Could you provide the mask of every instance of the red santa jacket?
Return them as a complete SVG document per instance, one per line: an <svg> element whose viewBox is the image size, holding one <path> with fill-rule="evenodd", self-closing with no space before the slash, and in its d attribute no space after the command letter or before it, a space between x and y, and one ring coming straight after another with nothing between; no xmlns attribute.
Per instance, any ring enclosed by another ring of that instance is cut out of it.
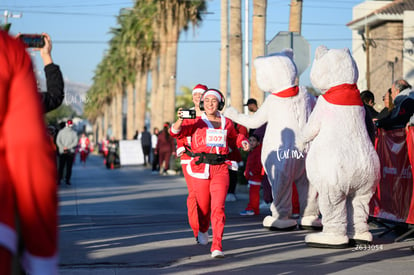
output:
<svg viewBox="0 0 414 275"><path fill-rule="evenodd" d="M238 133L234 127L233 122L221 115L221 125L219 129L215 129L208 120L204 114L199 118L197 118L192 121L187 123L183 123L179 132L175 134L172 130L172 126L170 129L171 136L179 139L187 136L191 136L191 147L193 153L205 153L223 155L229 154L229 146L228 144L229 140L235 140L238 147L241 148L243 141L248 142L246 137ZM204 179L209 178L209 164L202 163L196 164L198 157L195 157L191 159L190 165L187 166L187 171L191 176Z"/></svg>
<svg viewBox="0 0 414 275"><path fill-rule="evenodd" d="M87 151L88 153L89 149L90 141L88 137L84 136L86 137L81 137L79 140L78 144L79 150L80 152L85 151Z"/></svg>
<svg viewBox="0 0 414 275"><path fill-rule="evenodd" d="M55 154L48 138L43 116L43 111L30 57L26 52L23 43L11 37L6 33L0 30L0 84L0 215L0 245L7 248L12 252L16 252L16 234L14 226L15 209L18 209L25 250L23 262L25 269L31 274L46 274L57 273L57 194Z"/></svg>

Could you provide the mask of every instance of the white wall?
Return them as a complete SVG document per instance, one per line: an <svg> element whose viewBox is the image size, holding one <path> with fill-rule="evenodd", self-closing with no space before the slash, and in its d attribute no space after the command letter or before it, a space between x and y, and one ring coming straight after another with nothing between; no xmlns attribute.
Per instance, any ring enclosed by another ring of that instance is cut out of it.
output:
<svg viewBox="0 0 414 275"><path fill-rule="evenodd" d="M360 91L367 89L366 74L366 55L363 49L362 45L363 43L361 35L356 30L352 30L352 54L357 64L359 72L359 77L357 85ZM373 11L394 1L364 1L363 3L356 5L353 9L353 16L352 20L355 20L364 17Z"/></svg>
<svg viewBox="0 0 414 275"><path fill-rule="evenodd" d="M410 52L409 53L408 49L403 49L403 78L407 80L413 87L414 85L414 11L406 11L404 12L403 35L404 41L409 39L413 42L412 47Z"/></svg>

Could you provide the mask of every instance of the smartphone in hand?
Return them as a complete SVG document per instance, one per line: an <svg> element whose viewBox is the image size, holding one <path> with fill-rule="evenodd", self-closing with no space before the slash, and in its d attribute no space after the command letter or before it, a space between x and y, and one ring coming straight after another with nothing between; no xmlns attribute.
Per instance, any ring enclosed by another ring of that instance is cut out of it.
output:
<svg viewBox="0 0 414 275"><path fill-rule="evenodd" d="M20 34L19 37L26 45L27 47L32 48L43 48L45 45L45 39L44 35L38 34Z"/></svg>

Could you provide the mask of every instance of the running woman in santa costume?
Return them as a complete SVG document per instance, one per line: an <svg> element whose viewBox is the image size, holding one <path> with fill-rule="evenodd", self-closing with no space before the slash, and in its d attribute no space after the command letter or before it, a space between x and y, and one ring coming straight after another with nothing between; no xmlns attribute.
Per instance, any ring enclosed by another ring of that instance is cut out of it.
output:
<svg viewBox="0 0 414 275"><path fill-rule="evenodd" d="M220 258L224 257L222 246L222 239L225 221L225 200L229 183L228 165L230 164L226 159L229 152L228 141L235 139L238 147L246 151L250 148L247 138L242 135L237 133L231 120L227 119L218 112L224 108L224 98L220 91L213 89L208 89L202 96L200 102L200 108L203 112L201 116L188 123L184 124L182 116L182 109L177 110L178 119L170 129L171 135L177 138L191 136L191 148L193 156L186 168L187 172L192 178L192 183L196 196L199 212L199 228L198 239L200 243L208 243L208 231L211 220L213 236L211 250L211 257L216 258Z"/></svg>
<svg viewBox="0 0 414 275"><path fill-rule="evenodd" d="M89 153L90 140L89 139L83 132L79 141L78 146L80 154L80 159L81 163L85 166L86 163L86 159Z"/></svg>
<svg viewBox="0 0 414 275"><path fill-rule="evenodd" d="M23 268L27 274L58 274L57 227L57 210L56 157L49 139L45 130L43 111L30 58L22 42L11 37L5 31L0 31L0 84L0 217L0 274L11 274L12 255L17 253L18 237L16 231L16 218L18 216L24 249L22 260ZM29 135L21 133L23 128Z"/></svg>
<svg viewBox="0 0 414 275"><path fill-rule="evenodd" d="M199 223L198 216L198 210L195 192L194 191L192 181L192 177L188 173L186 168L188 163L191 161L191 136L186 136L188 137L177 138L177 147L176 151L177 157L180 157L182 170L185 178L188 189L187 204L187 208L188 218L189 224L193 231L194 236L197 242L203 245L208 244L207 240L198 240ZM203 93L208 89L205 85L201 84L197 84L192 91L192 99L194 104L194 108L192 108L196 113L196 118L201 116L202 112L199 107L200 100ZM193 119L185 119L182 124L192 123Z"/></svg>

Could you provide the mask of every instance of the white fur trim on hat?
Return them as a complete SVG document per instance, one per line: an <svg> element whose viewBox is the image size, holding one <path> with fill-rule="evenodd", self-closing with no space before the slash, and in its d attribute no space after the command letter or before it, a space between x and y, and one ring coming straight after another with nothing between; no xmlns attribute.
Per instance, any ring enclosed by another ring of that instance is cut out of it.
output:
<svg viewBox="0 0 414 275"><path fill-rule="evenodd" d="M192 92L192 94L198 93L202 93L206 91L205 90L201 88L196 88L198 89L194 89Z"/></svg>
<svg viewBox="0 0 414 275"><path fill-rule="evenodd" d="M220 102L222 99L221 95L216 91L214 90L209 90L205 92L203 96L203 101L207 96L211 95L215 96Z"/></svg>
<svg viewBox="0 0 414 275"><path fill-rule="evenodd" d="M192 91L192 95L194 95L196 93L203 93L208 89L207 86L201 84L197 84L193 89Z"/></svg>

